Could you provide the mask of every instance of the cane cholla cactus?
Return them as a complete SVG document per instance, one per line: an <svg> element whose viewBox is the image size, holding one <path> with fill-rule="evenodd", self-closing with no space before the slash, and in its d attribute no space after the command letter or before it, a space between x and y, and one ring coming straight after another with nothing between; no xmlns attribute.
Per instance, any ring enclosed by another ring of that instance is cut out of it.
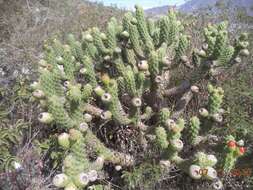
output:
<svg viewBox="0 0 253 190"><path fill-rule="evenodd" d="M226 137L225 145L224 150L224 157L222 165L224 172L230 172L235 166L237 159L243 155L246 151L245 147L244 146L244 142L243 140L239 140L237 143L235 139L231 134L230 136Z"/></svg>
<svg viewBox="0 0 253 190"><path fill-rule="evenodd" d="M89 182L95 181L98 177L98 171L102 169L103 165L104 159L103 157L98 157L96 161L92 163L90 162L86 153L86 147L85 138L81 132L86 131L83 129L80 131L75 129L71 129L68 134L64 133L59 136L58 139L60 145L65 148L69 148L71 143L71 147L69 153L65 158L63 162L63 169L64 173L56 175L53 180L54 185L58 187L65 187L65 189L71 188L76 189L81 187L85 187Z"/></svg>
<svg viewBox="0 0 253 190"><path fill-rule="evenodd" d="M241 62L241 57L250 55L247 48L249 44L247 34L243 33L235 42L234 45L230 44L230 41L227 30L228 22L223 22L218 25L213 25L209 24L204 30L205 43L203 45L201 50L196 49L193 53L192 60L196 65L200 65L200 62L205 61L203 62L209 61L209 64L203 66L210 68L210 75L217 75L217 68L222 67L226 67L228 63L237 63Z"/></svg>
<svg viewBox="0 0 253 190"><path fill-rule="evenodd" d="M199 112L202 117L211 119L214 121L218 122L222 122L223 118L222 115L224 112L225 111L221 108L223 100L224 94L224 92L222 88L220 87L214 87L213 85L209 84L208 85L209 98L208 101L208 110L204 108L201 108L199 111Z"/></svg>
<svg viewBox="0 0 253 190"><path fill-rule="evenodd" d="M191 144L195 144L197 140L200 128L200 122L198 117L195 116L191 118L190 121L190 131L189 129L190 134L190 138Z"/></svg>
<svg viewBox="0 0 253 190"><path fill-rule="evenodd" d="M163 153L160 164L169 167L170 163L175 164L195 179L202 178L202 174L193 172L197 169L207 169L207 174L203 177L211 180L216 177L214 167L217 159L213 156L199 151L194 158L184 159L179 155L185 144L182 139L182 132L188 122L182 118L182 114L190 100L199 92L198 83L199 79L204 79L207 73L219 66L228 66L231 60L236 59L241 55L242 45L245 51L247 38L245 34L236 41L235 46L230 46L225 23L215 26L209 26L204 30L205 42L201 50L194 49L191 53L191 46L190 37L184 33L184 28L182 22L178 21L176 12L171 9L167 15L156 21L146 20L143 9L136 5L136 13L126 13L121 24L114 17L109 20L105 33L94 27L82 33L81 42L72 35L68 36L66 46L56 39L44 45L45 50L44 59L39 62L39 80L32 85L34 97L38 100L44 111L39 116L39 121L46 124L53 124L65 133L59 135L58 143L68 151L63 164L63 173L58 175L54 179L54 185L68 189L81 189L96 179L99 172L103 167L103 162L111 162L119 167L135 165L133 156L115 151L106 147L90 129L91 124L96 125L98 120L109 121L116 126L127 126L138 131L142 140L143 150L148 144L152 145L156 144ZM201 108L200 115L205 119L210 119L214 121L220 121L223 92L221 88L217 88L208 84L209 97L208 110ZM197 77L183 82L178 86L171 88L169 83L170 75L174 68L182 64L190 68L196 67L198 71ZM197 117L193 117L190 121L190 143L201 142L201 140L197 141L199 133L200 123ZM170 97L181 95L179 101L175 104L175 108L170 108L166 102ZM96 162L91 162L86 149L90 147L97 157Z"/></svg>

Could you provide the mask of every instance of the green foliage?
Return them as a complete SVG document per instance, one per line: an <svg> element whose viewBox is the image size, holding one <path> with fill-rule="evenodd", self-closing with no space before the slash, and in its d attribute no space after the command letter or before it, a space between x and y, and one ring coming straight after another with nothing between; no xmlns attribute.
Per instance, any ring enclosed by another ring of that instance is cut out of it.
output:
<svg viewBox="0 0 253 190"><path fill-rule="evenodd" d="M12 161L16 159L15 156L14 152L16 147L14 146L20 143L23 137L22 138L23 132L22 134L23 130L28 128L27 124L23 121L22 120L18 120L15 124L11 125L10 126L9 121L5 121L5 123L2 119L2 123L0 125L0 171L6 170L13 168Z"/></svg>
<svg viewBox="0 0 253 190"><path fill-rule="evenodd" d="M30 97L30 92L29 94L27 80L20 78L20 80L14 84L12 94L8 89L4 87L0 88L0 146L0 172L3 171L14 170L13 161L17 160L16 156L16 152L22 142L24 138L24 132L30 127L30 123L27 122L23 119L19 119L15 117L13 118L12 114L14 113L13 109L17 109L21 106L23 106Z"/></svg>
<svg viewBox="0 0 253 190"><path fill-rule="evenodd" d="M226 119L227 127L223 131L227 134L233 133L231 134L238 136L239 138L243 138L252 139L253 135L252 128L253 123L251 117L251 109L253 97L252 85L250 76L253 74L253 69L252 65L248 65L242 72L237 72L231 76L232 80L226 81L228 82L223 83L223 88L226 95L224 101L224 105L227 111L226 115Z"/></svg>
<svg viewBox="0 0 253 190"><path fill-rule="evenodd" d="M57 169L60 165L64 156L65 153L59 145L58 146L57 137L55 136L49 136L49 137L45 139L44 138L42 142L41 143L38 139L34 140L33 144L35 145L35 150L39 155L43 155L46 157L45 160L50 163L50 167L53 169Z"/></svg>

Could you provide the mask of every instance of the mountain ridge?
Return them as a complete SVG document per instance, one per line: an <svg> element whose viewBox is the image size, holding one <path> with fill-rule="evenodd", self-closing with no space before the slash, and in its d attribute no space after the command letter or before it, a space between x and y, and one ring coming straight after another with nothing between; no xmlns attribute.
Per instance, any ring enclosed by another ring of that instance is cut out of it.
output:
<svg viewBox="0 0 253 190"><path fill-rule="evenodd" d="M207 8L212 7L212 11L216 12L219 9L216 7L224 7L229 6L231 10L237 9L237 7L244 8L246 9L248 15L253 16L253 0L205 0L207 1L199 0L190 0L175 8L185 13L192 13L201 9L203 9L202 10ZM166 14L169 8L173 6L162 6L160 7L156 7L149 9L145 10L146 14L151 15L162 15Z"/></svg>

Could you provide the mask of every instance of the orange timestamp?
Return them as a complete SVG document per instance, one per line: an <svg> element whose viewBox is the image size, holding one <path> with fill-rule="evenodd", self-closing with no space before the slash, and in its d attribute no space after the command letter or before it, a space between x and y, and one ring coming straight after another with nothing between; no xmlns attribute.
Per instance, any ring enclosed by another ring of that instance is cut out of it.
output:
<svg viewBox="0 0 253 190"><path fill-rule="evenodd" d="M252 174L252 168L234 168L236 169L232 169L230 172L226 172L222 169L217 169L216 172L217 170L217 175L221 177L225 175L230 174L231 176L238 177L250 177Z"/></svg>
<svg viewBox="0 0 253 190"><path fill-rule="evenodd" d="M250 177L252 174L252 169L250 168L234 168L236 169L232 169L230 172L226 172L222 169L217 169L216 172L217 170L217 174L220 178L221 177L225 175L228 175L229 174L235 177ZM207 175L208 171L208 169L201 169L201 170L197 172L201 175Z"/></svg>

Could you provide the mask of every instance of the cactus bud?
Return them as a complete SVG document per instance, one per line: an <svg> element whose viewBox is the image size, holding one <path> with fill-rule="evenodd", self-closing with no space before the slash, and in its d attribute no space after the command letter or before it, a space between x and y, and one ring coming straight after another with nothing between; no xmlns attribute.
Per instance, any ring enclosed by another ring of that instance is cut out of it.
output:
<svg viewBox="0 0 253 190"><path fill-rule="evenodd" d="M203 117L208 117L209 113L205 108L201 108L199 111L199 114Z"/></svg>
<svg viewBox="0 0 253 190"><path fill-rule="evenodd" d="M244 146L244 144L245 144L243 140L239 140L237 143L238 146Z"/></svg>
<svg viewBox="0 0 253 190"><path fill-rule="evenodd" d="M93 43L93 39L92 35L88 34L87 34L83 36L83 39L86 41L91 43L92 41Z"/></svg>
<svg viewBox="0 0 253 190"><path fill-rule="evenodd" d="M43 91L41 90L36 90L33 92L33 96L36 98L41 99L45 97L45 95Z"/></svg>
<svg viewBox="0 0 253 190"><path fill-rule="evenodd" d="M80 173L76 178L75 180L75 184L79 186L84 187L89 183L89 178L88 174L84 173Z"/></svg>
<svg viewBox="0 0 253 190"><path fill-rule="evenodd" d="M249 54L250 54L248 49L242 49L240 52L241 57L242 56L246 56L245 57L249 56Z"/></svg>
<svg viewBox="0 0 253 190"><path fill-rule="evenodd" d="M111 119L112 115L113 114L109 111L106 111L102 112L100 117L105 120Z"/></svg>
<svg viewBox="0 0 253 190"><path fill-rule="evenodd" d="M115 165L115 170L118 171L122 170L122 166L118 165L116 167Z"/></svg>
<svg viewBox="0 0 253 190"><path fill-rule="evenodd" d="M56 61L58 64L62 64L64 60L62 57L63 56L58 56L56 57Z"/></svg>
<svg viewBox="0 0 253 190"><path fill-rule="evenodd" d="M68 88L70 86L70 82L69 81L65 81L63 85Z"/></svg>
<svg viewBox="0 0 253 190"><path fill-rule="evenodd" d="M122 37L128 39L130 35L129 34L127 31L123 31L121 34Z"/></svg>
<svg viewBox="0 0 253 190"><path fill-rule="evenodd" d="M170 143L174 150L175 149L177 151L181 151L182 150L184 145L182 141L179 139L174 139L176 140L171 140Z"/></svg>
<svg viewBox="0 0 253 190"><path fill-rule="evenodd" d="M147 71L149 67L148 66L148 62L145 60L143 60L139 62L138 67L141 71Z"/></svg>
<svg viewBox="0 0 253 190"><path fill-rule="evenodd" d="M240 156L244 155L245 151L246 153L246 148L245 147L241 147L237 149L237 155Z"/></svg>
<svg viewBox="0 0 253 190"><path fill-rule="evenodd" d="M221 123L223 121L223 117L219 114L217 113L212 116L214 120L215 121L219 123Z"/></svg>
<svg viewBox="0 0 253 190"><path fill-rule="evenodd" d="M207 170L207 172L204 176L205 178L209 180L213 180L217 178L217 172L214 168L210 167L206 167L205 170Z"/></svg>
<svg viewBox="0 0 253 190"><path fill-rule="evenodd" d="M180 59L183 63L187 63L189 61L187 56L184 55L180 57Z"/></svg>
<svg viewBox="0 0 253 190"><path fill-rule="evenodd" d="M69 138L69 134L65 133L63 133L59 135L58 138L58 144L63 147L63 148L68 149L70 145Z"/></svg>
<svg viewBox="0 0 253 190"><path fill-rule="evenodd" d="M201 167L197 165L191 165L189 169L189 173L190 177L192 177L194 179L200 179L202 177L201 174Z"/></svg>
<svg viewBox="0 0 253 190"><path fill-rule="evenodd" d="M208 45L209 44L205 43L202 45L202 48L205 52L208 48Z"/></svg>
<svg viewBox="0 0 253 190"><path fill-rule="evenodd" d="M111 60L111 56L109 55L106 55L106 57L105 55L103 59L105 59L103 60L107 62Z"/></svg>
<svg viewBox="0 0 253 190"><path fill-rule="evenodd" d="M88 123L92 121L92 115L88 114L89 113L85 113L84 116L85 123L86 122Z"/></svg>
<svg viewBox="0 0 253 190"><path fill-rule="evenodd" d="M87 69L85 68L81 68L79 72L81 74L85 74L87 71Z"/></svg>
<svg viewBox="0 0 253 190"><path fill-rule="evenodd" d="M112 97L111 96L109 93L105 93L101 96L101 100L105 103L107 103L111 102Z"/></svg>
<svg viewBox="0 0 253 190"><path fill-rule="evenodd" d="M39 85L39 83L37 82L33 82L30 86L33 90L37 89Z"/></svg>
<svg viewBox="0 0 253 190"><path fill-rule="evenodd" d="M215 190L219 190L223 189L223 184L221 180L219 180L215 181L212 185L213 189Z"/></svg>
<svg viewBox="0 0 253 190"><path fill-rule="evenodd" d="M160 84L163 80L162 76L159 76L159 75L155 77L155 82L158 84Z"/></svg>
<svg viewBox="0 0 253 190"><path fill-rule="evenodd" d="M242 49L246 49L249 45L249 42L247 41L239 41L238 43L238 47Z"/></svg>
<svg viewBox="0 0 253 190"><path fill-rule="evenodd" d="M191 91L195 93L198 93L199 92L199 88L198 87L194 85L195 86L191 86Z"/></svg>
<svg viewBox="0 0 253 190"><path fill-rule="evenodd" d="M79 130L82 132L86 132L89 127L87 123L85 122L81 123L79 126Z"/></svg>
<svg viewBox="0 0 253 190"><path fill-rule="evenodd" d="M66 186L68 182L68 177L64 174L59 174L57 175L53 178L53 182L54 186L61 188Z"/></svg>
<svg viewBox="0 0 253 190"><path fill-rule="evenodd" d="M203 50L200 50L196 51L196 54L200 56L201 57L206 57L206 52Z"/></svg>
<svg viewBox="0 0 253 190"><path fill-rule="evenodd" d="M233 140L231 140L227 142L227 145L230 150L234 150L236 147L236 142Z"/></svg>
<svg viewBox="0 0 253 190"><path fill-rule="evenodd" d="M140 98L133 98L132 101L132 105L136 107L140 107L142 104L142 102Z"/></svg>
<svg viewBox="0 0 253 190"><path fill-rule="evenodd" d="M159 163L162 168L167 169L170 167L171 163L169 160L161 160Z"/></svg>
<svg viewBox="0 0 253 190"><path fill-rule="evenodd" d="M107 37L105 33L101 33L100 36L102 40L107 40Z"/></svg>
<svg viewBox="0 0 253 190"><path fill-rule="evenodd" d="M241 61L242 61L240 57L237 57L233 60L237 63L241 63Z"/></svg>
<svg viewBox="0 0 253 190"><path fill-rule="evenodd" d="M96 170L92 170L88 172L88 177L89 181L93 182L97 180L98 176L98 174Z"/></svg>
<svg viewBox="0 0 253 190"><path fill-rule="evenodd" d="M95 161L95 165L97 170L102 169L104 164L104 158L102 157L97 157L97 159Z"/></svg>
<svg viewBox="0 0 253 190"><path fill-rule="evenodd" d="M171 130L172 129L176 126L176 124L174 120L170 119L167 119L169 120L165 120L167 121L165 122L167 127Z"/></svg>
<svg viewBox="0 0 253 190"><path fill-rule="evenodd" d="M94 90L94 91L98 96L102 96L105 92L102 88L101 86L97 86Z"/></svg>
<svg viewBox="0 0 253 190"><path fill-rule="evenodd" d="M52 123L53 119L53 118L52 114L51 114L47 112L42 112L44 113L40 113L38 117L38 120L42 123L48 124Z"/></svg>
<svg viewBox="0 0 253 190"><path fill-rule="evenodd" d="M116 54L120 54L122 51L120 47L116 47L114 50L114 51Z"/></svg>
<svg viewBox="0 0 253 190"><path fill-rule="evenodd" d="M217 162L218 160L217 159L214 155L209 155L208 154L207 159L211 164L213 167Z"/></svg>

